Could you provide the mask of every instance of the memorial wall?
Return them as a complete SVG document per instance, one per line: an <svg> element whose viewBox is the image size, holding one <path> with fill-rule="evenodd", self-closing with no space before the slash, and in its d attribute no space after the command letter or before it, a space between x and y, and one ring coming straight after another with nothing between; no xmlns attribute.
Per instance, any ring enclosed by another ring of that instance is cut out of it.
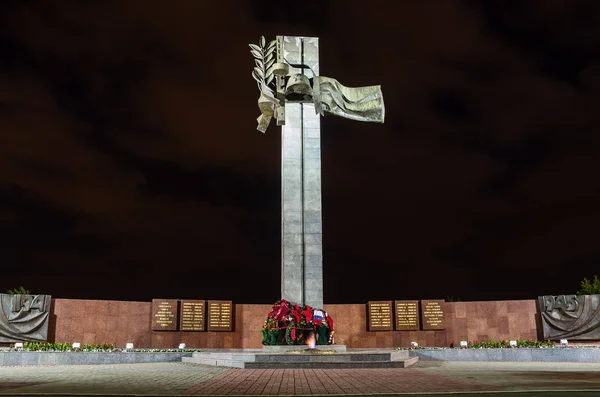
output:
<svg viewBox="0 0 600 397"><path fill-rule="evenodd" d="M48 342L114 343L121 347L130 342L139 347L173 348L184 342L188 347L209 348L261 348L262 336L261 332L265 316L272 308L272 304L235 304L229 301L156 299L151 302L141 302L53 299L50 311L48 331ZM326 304L324 308L336 323L335 344L345 344L350 348L408 347L413 340L421 346L443 346L458 345L461 339L473 340L506 339L538 339L537 304L535 300L482 302L445 302L441 300L424 300L418 301L399 300L369 302L365 304Z"/></svg>

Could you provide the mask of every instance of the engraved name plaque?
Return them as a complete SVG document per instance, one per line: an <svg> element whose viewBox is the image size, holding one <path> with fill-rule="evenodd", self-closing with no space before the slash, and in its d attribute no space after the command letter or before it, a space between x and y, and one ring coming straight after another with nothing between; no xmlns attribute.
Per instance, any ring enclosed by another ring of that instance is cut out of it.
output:
<svg viewBox="0 0 600 397"><path fill-rule="evenodd" d="M180 303L179 330L182 331L205 331L205 300L181 300Z"/></svg>
<svg viewBox="0 0 600 397"><path fill-rule="evenodd" d="M424 330L442 330L446 328L444 312L444 308L445 300L421 300L421 306L422 328Z"/></svg>
<svg viewBox="0 0 600 397"><path fill-rule="evenodd" d="M151 329L154 331L177 331L177 315L178 301L175 299L152 299L152 324Z"/></svg>
<svg viewBox="0 0 600 397"><path fill-rule="evenodd" d="M233 331L233 308L232 301L218 301L208 300L208 331Z"/></svg>
<svg viewBox="0 0 600 397"><path fill-rule="evenodd" d="M396 329L396 330L400 331L411 330L420 330L420 325L418 309L418 300L402 300L400 301L395 301Z"/></svg>
<svg viewBox="0 0 600 397"><path fill-rule="evenodd" d="M368 301L368 331L393 331L392 310L392 301Z"/></svg>

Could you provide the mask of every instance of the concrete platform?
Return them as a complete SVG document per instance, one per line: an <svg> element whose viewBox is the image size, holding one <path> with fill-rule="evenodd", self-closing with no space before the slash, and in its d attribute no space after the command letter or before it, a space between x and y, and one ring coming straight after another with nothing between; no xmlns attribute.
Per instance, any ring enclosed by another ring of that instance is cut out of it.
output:
<svg viewBox="0 0 600 397"><path fill-rule="evenodd" d="M363 368L405 368L417 362L419 357L410 357L408 350L389 350L359 351L353 352L345 351L328 354L311 354L236 352L199 352L193 353L192 357L183 357L181 362L217 366L253 369L338 369Z"/></svg>
<svg viewBox="0 0 600 397"><path fill-rule="evenodd" d="M119 352L115 353L93 352L16 352L2 351L0 354L0 366L25 366L48 365L84 365L107 364L123 364L142 363L165 362L180 362L183 357L192 357L192 352Z"/></svg>
<svg viewBox="0 0 600 397"><path fill-rule="evenodd" d="M575 362L582 363L587 362L594 363L600 363L600 348L594 347L578 347L576 348L568 347L566 348L519 348L475 349L425 349L409 350L411 356L415 356L424 361L464 361L503 362Z"/></svg>

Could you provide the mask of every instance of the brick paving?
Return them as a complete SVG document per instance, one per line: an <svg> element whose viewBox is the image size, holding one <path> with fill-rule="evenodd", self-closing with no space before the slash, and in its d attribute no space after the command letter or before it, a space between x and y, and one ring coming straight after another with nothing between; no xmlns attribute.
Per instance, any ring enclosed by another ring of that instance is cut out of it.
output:
<svg viewBox="0 0 600 397"><path fill-rule="evenodd" d="M202 395L299 395L355 394L449 393L489 391L544 390L596 390L600 396L600 368L597 364L575 363L510 363L418 362L415 366L405 369L232 369L185 363L160 363L105 365L38 366L0 367L0 395L38 394L101 395L156 395L169 396Z"/></svg>
<svg viewBox="0 0 600 397"><path fill-rule="evenodd" d="M409 369L289 369L282 370L250 369L233 369L216 376L209 380L186 390L185 394L214 395L268 395L353 394L429 392L451 392L492 390L489 386L478 384L474 382L462 380L455 380L446 377L409 368Z"/></svg>
<svg viewBox="0 0 600 397"><path fill-rule="evenodd" d="M143 364L86 365L28 366L0 367L0 395L5 394L15 395L21 393L46 394L132 394L177 395L184 394L185 390L210 379L214 376L226 372L228 368L220 368L181 363L145 363Z"/></svg>

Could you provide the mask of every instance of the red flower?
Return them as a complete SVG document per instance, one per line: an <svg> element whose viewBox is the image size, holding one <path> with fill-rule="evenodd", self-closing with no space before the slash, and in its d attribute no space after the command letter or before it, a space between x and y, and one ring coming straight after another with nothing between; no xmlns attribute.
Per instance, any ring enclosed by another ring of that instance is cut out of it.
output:
<svg viewBox="0 0 600 397"><path fill-rule="evenodd" d="M294 341L296 341L296 330L294 327L291 331L291 339Z"/></svg>
<svg viewBox="0 0 600 397"><path fill-rule="evenodd" d="M307 305L304 311L302 311L303 316L304 315L306 322L306 323L310 323L312 321L313 317L313 311L311 307Z"/></svg>
<svg viewBox="0 0 600 397"><path fill-rule="evenodd" d="M278 306L279 305L277 305L273 307L274 317L278 320L283 320L288 314L290 310L289 309L287 305L282 302L282 304Z"/></svg>
<svg viewBox="0 0 600 397"><path fill-rule="evenodd" d="M301 316L300 309L297 304L292 312L292 316L293 314L296 324L298 324L299 325L301 321Z"/></svg>
<svg viewBox="0 0 600 397"><path fill-rule="evenodd" d="M332 319L327 313L326 318L326 319L330 329L330 331L333 331L334 329L333 324L334 324Z"/></svg>

